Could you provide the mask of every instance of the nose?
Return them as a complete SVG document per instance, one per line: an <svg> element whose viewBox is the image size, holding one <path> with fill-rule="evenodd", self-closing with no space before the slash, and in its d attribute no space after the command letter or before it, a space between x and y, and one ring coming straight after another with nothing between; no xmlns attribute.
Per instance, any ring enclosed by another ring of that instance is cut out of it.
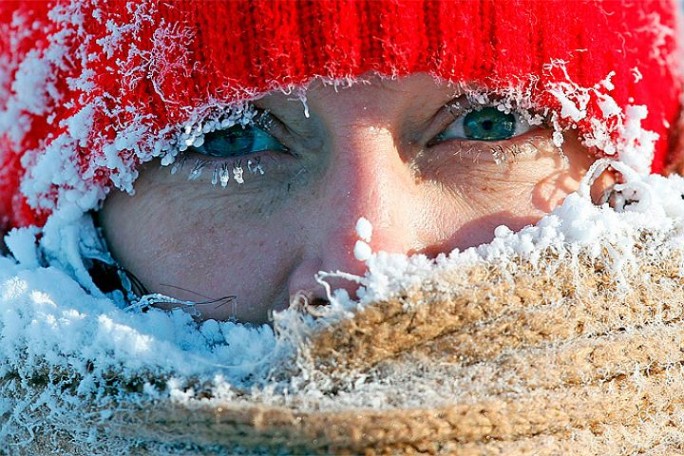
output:
<svg viewBox="0 0 684 456"><path fill-rule="evenodd" d="M311 206L315 209L309 214L308 235L302 260L291 274L288 285L291 299L296 295L305 296L309 302L324 302L326 298L325 288L313 278L318 271L339 271L363 277L366 268L365 263L356 257L354 248L359 238L356 228L357 220L362 217L369 220L373 227L371 239L368 243L374 252L380 251L408 254L430 251L429 245L435 242L429 233L435 233L427 226L432 218L427 216L427 209L431 202L427 201L409 166L402 158L395 139L388 129L374 127L348 129L351 133L335 138L331 146L331 160L318 189L316 200ZM359 284L344 278L326 278L332 289L343 288L353 297Z"/></svg>

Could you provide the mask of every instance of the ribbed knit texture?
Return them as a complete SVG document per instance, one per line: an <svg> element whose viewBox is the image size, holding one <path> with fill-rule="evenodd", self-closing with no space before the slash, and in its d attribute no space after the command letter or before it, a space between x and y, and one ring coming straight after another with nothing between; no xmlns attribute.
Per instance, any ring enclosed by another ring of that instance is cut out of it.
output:
<svg viewBox="0 0 684 456"><path fill-rule="evenodd" d="M122 398L115 408L79 408L76 422L53 415L22 454L47 454L59 450L88 455L100 448L134 449L135 454L235 454L240 449L248 454L431 454L458 455L672 455L684 452L684 378L681 371L684 360L684 280L681 273L682 249L670 249L672 237L661 239L644 230L621 274L614 274L616 245L605 243L603 253L548 249L535 264L522 260L475 263L470 267L447 268L405 291L404 296L375 303L314 335L293 360L273 368L273 379L299 379L279 394L236 390L232 400L214 399L211 385L193 385L194 398L140 403L127 399L136 386L150 381L149 377L111 384L111 396ZM75 443L70 432L90 426L99 432L97 441ZM46 384L35 380L10 394L38 397ZM69 372L52 372L44 378L69 378ZM50 411L32 407L32 420Z"/></svg>
<svg viewBox="0 0 684 456"><path fill-rule="evenodd" d="M229 104L278 88L301 85L315 77L353 80L371 71L394 77L425 71L450 81L466 83L500 93L508 88L531 91L536 106L561 112L561 103L548 91L558 83L572 82L575 87L594 88L612 74L613 88L604 89L623 110L630 104L647 106L649 114L641 126L660 135L655 147L652 171L659 172L667 162L668 128L678 114L680 86L676 70L674 6L668 1L479 1L455 2L373 0L369 1L87 2L20 2L0 3L0 211L3 227L41 223L68 198L84 210L96 208L112 184L128 190L138 164L153 159L153 138L169 134L168 128L188 121L193 111L208 104ZM616 123L602 112L599 98L592 95L582 120L559 119L565 127L576 125L580 134L590 138L596 128L591 122Z"/></svg>

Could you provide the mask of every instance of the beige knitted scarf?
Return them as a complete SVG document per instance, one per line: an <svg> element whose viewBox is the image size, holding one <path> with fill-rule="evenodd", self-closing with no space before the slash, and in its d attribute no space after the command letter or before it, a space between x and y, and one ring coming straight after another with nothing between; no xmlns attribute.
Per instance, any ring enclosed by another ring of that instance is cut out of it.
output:
<svg viewBox="0 0 684 456"><path fill-rule="evenodd" d="M467 267L441 269L392 299L373 303L349 317L302 335L297 354L273 368L272 380L290 378L289 390L261 388L234 392L230 399L223 399L210 387L195 385L192 398L165 398L149 403L122 402L112 416L97 425L112 444L126 442L135 454L192 454L271 453L519 455L614 454L684 454L684 288L682 252L650 233L642 231L626 262L618 247L607 242L599 252L546 250L534 262L514 256L505 261L476 261ZM26 455L54 449L56 440L64 453L82 454L65 433L37 435Z"/></svg>

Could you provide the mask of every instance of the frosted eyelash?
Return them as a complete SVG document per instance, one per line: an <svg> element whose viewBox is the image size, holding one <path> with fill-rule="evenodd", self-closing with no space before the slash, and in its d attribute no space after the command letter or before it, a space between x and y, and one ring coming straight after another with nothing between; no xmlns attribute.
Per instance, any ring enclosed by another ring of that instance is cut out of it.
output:
<svg viewBox="0 0 684 456"><path fill-rule="evenodd" d="M523 154L530 153L536 153L539 149L535 142L539 137L535 137L529 139L522 144L513 144L507 145L499 144L490 146L485 150L480 150L476 147L472 146L467 149L458 151L454 154L459 155L463 154L468 155L474 155L473 159L476 163L483 155L487 155L493 157L496 164L501 165L509 163L515 163L518 157Z"/></svg>
<svg viewBox="0 0 684 456"><path fill-rule="evenodd" d="M227 185L229 181L230 177L229 169L227 163L224 163L214 170L218 169L218 175L219 179L218 179L221 184L221 187L225 188ZM214 179L212 179L212 184L216 185Z"/></svg>
<svg viewBox="0 0 684 456"><path fill-rule="evenodd" d="M243 177L244 171L241 165L241 162L239 162L235 165L234 165L232 169L233 175L234 180L239 184L240 184L244 183L244 179Z"/></svg>
<svg viewBox="0 0 684 456"><path fill-rule="evenodd" d="M514 145L507 146L499 145L494 147L490 147L490 152L496 164L502 164L509 163L511 159L515 160L517 156L521 153L521 147L518 145L512 144Z"/></svg>
<svg viewBox="0 0 684 456"><path fill-rule="evenodd" d="M211 168L211 184L214 186L220 185L222 188L226 188L231 178L238 184L244 184L246 175L262 176L266 173L260 157L256 157L253 159L248 159L244 168L242 159L220 161L201 159L194 159L192 166L186 178L190 181L194 181L199 179L207 168ZM174 175L185 168L189 158L181 155L171 167L171 174Z"/></svg>
<svg viewBox="0 0 684 456"><path fill-rule="evenodd" d="M535 153L539 151L538 147L534 142L540 138L536 137L529 139L522 144L498 145L490 147L490 152L494 159L495 163L500 165L511 162L511 160L514 164L519 156L530 152Z"/></svg>
<svg viewBox="0 0 684 456"><path fill-rule="evenodd" d="M196 160L194 165L188 177L188 180L197 180L200 176L201 178L202 171L207 165L208 162L203 160Z"/></svg>
<svg viewBox="0 0 684 456"><path fill-rule="evenodd" d="M250 173L255 174L264 175L265 173L263 166L261 163L260 157L256 157L254 161L252 159L248 159L247 163L247 167Z"/></svg>

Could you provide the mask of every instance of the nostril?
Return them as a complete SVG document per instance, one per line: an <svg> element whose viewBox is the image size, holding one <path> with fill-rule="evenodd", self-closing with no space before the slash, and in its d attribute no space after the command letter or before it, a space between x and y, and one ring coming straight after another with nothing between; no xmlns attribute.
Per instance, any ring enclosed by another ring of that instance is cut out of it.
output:
<svg viewBox="0 0 684 456"><path fill-rule="evenodd" d="M407 256L411 256L421 254L425 256L430 259L435 259L439 254L443 253L448 254L454 247L450 245L449 241L444 241L439 243L421 247L417 248L408 249L405 253Z"/></svg>
<svg viewBox="0 0 684 456"><path fill-rule="evenodd" d="M300 291L290 298L290 307L296 309L300 312L310 315L314 317L319 317L323 316L324 307L330 306L330 301L327 299L316 295L310 292Z"/></svg>
<svg viewBox="0 0 684 456"><path fill-rule="evenodd" d="M326 299L322 298L312 298L308 303L309 306L314 307L318 307L330 305L330 301Z"/></svg>
<svg viewBox="0 0 684 456"><path fill-rule="evenodd" d="M330 301L324 297L320 296L313 292L308 292L301 290L290 297L290 306L293 307L303 308L308 307L317 307L329 305Z"/></svg>

